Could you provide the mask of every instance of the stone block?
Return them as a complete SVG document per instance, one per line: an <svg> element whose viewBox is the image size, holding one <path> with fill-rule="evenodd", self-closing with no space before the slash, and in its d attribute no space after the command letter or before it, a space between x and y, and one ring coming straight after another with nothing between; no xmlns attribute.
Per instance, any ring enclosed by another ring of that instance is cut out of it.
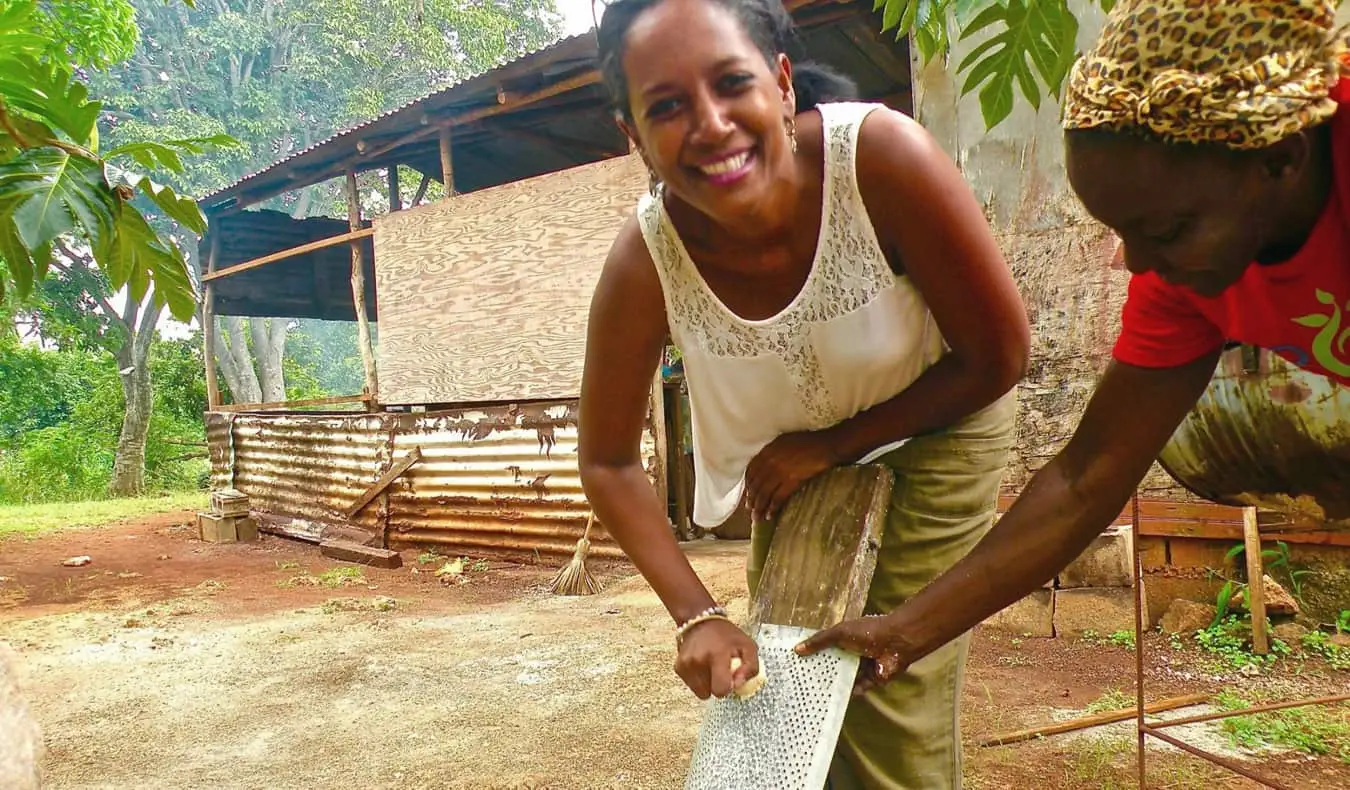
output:
<svg viewBox="0 0 1350 790"><path fill-rule="evenodd" d="M259 531L257 521L250 516L236 517L235 524L236 540L240 542L253 542L257 540L259 536Z"/></svg>
<svg viewBox="0 0 1350 790"><path fill-rule="evenodd" d="M1113 526L1094 539L1087 549L1058 574L1058 587L1062 589L1092 587L1096 588L1131 587L1133 574L1132 528L1128 526Z"/></svg>
<svg viewBox="0 0 1350 790"><path fill-rule="evenodd" d="M1055 636L1054 617L1055 594L1053 590L1038 590L987 619L983 625L991 629L1020 635L1049 638Z"/></svg>
<svg viewBox="0 0 1350 790"><path fill-rule="evenodd" d="M197 515L199 535L200 539L207 542L220 543L231 543L237 541L236 516L223 516L213 513L203 513Z"/></svg>
<svg viewBox="0 0 1350 790"><path fill-rule="evenodd" d="M1161 628L1165 633L1189 636L1196 631L1207 628L1215 617L1215 606L1183 599L1176 599L1169 607L1161 620Z"/></svg>
<svg viewBox="0 0 1350 790"><path fill-rule="evenodd" d="M1059 589L1054 592L1054 631L1057 636L1078 636L1087 631L1093 631L1100 635L1108 635L1120 631L1133 631L1135 626L1134 592L1132 588L1081 588ZM1152 622L1146 610L1143 618L1146 624Z"/></svg>
<svg viewBox="0 0 1350 790"><path fill-rule="evenodd" d="M1167 565L1167 539L1159 537L1141 536L1140 544L1141 554L1141 563L1145 573L1152 573L1164 569Z"/></svg>
<svg viewBox="0 0 1350 790"><path fill-rule="evenodd" d="M220 489L212 492L210 496L210 507L212 512L218 515L231 516L248 515L249 509L249 495L235 489Z"/></svg>
<svg viewBox="0 0 1350 790"><path fill-rule="evenodd" d="M1225 541L1190 538L1171 538L1168 540L1170 565L1176 568L1208 569L1219 571L1233 565L1225 561L1225 554L1241 540L1231 542Z"/></svg>

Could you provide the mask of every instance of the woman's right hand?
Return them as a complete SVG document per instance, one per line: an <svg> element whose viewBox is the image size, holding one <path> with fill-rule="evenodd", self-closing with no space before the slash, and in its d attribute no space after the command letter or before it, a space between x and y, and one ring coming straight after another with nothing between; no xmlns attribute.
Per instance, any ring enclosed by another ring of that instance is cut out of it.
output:
<svg viewBox="0 0 1350 790"><path fill-rule="evenodd" d="M699 699L706 699L710 696L726 697L759 672L757 644L742 630L733 623L723 620L710 620L694 626L686 633L680 645L674 670ZM732 672L732 658L739 658L742 664Z"/></svg>

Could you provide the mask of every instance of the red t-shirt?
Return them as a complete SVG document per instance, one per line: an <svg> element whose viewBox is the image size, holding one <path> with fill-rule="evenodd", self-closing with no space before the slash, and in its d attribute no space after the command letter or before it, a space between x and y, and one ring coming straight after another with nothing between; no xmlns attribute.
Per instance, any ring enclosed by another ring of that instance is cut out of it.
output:
<svg viewBox="0 0 1350 790"><path fill-rule="evenodd" d="M1350 386L1350 108L1350 79L1341 79L1333 96L1342 106L1331 122L1335 185L1327 205L1308 240L1294 257L1276 265L1250 265L1238 282L1216 297L1206 298L1182 287L1170 285L1153 272L1131 276L1122 316L1122 330L1112 354L1119 361L1148 368L1175 367L1195 360L1231 341L1266 348L1300 367Z"/></svg>

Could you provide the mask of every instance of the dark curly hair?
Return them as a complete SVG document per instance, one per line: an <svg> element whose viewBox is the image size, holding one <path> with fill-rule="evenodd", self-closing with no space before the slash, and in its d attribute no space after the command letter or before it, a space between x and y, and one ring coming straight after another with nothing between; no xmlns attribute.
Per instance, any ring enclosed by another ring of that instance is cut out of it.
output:
<svg viewBox="0 0 1350 790"><path fill-rule="evenodd" d="M794 56L800 49L793 20L779 0L710 0L729 10L771 66L779 53L786 53L793 61L793 84L796 101L796 112L800 113L826 101L855 100L858 96L857 86L853 81L826 66L808 61L798 62ZM632 121L627 82L622 63L628 30L640 15L664 0L617 0L606 7L598 29L598 47L601 72L616 112L628 121Z"/></svg>

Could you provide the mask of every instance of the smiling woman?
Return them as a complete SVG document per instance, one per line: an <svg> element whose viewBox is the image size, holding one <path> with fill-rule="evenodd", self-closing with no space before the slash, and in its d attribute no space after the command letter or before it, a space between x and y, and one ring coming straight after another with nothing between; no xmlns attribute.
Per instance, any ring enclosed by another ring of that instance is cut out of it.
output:
<svg viewBox="0 0 1350 790"><path fill-rule="evenodd" d="M679 627L676 671L695 694L725 696L758 671L755 642L727 620L680 551L639 462L638 445L651 380L668 336L681 349L690 394L696 473L694 520L715 527L746 502L754 521L748 584L754 589L771 535L772 518L805 481L835 466L863 461L885 462L899 472L866 611L887 613L965 553L992 524L1001 476L1011 445L1015 386L1027 363L1029 332L1025 310L978 203L953 163L916 122L882 105L853 101L853 85L818 65L792 63L793 27L779 0L619 0L607 9L599 30L601 66L619 121L651 171L652 189L614 242L591 305L579 425L582 482L596 514L659 595ZM830 787L955 788L961 783L956 709L966 644L963 638L849 705Z"/></svg>

